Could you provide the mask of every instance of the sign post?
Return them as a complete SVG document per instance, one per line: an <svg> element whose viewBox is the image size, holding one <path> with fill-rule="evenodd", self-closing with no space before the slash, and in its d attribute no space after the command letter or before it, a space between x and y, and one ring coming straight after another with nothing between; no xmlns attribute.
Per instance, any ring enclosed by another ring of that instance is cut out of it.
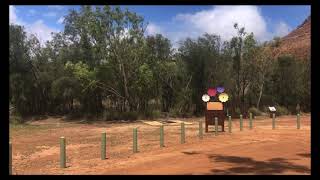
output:
<svg viewBox="0 0 320 180"><path fill-rule="evenodd" d="M243 117L241 113L240 115L240 131L242 131L243 127Z"/></svg>

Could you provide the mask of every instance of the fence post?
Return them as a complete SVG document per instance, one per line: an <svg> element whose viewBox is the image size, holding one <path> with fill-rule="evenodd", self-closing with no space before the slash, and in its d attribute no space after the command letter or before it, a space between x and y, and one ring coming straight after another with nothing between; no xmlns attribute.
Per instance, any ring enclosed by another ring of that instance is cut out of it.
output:
<svg viewBox="0 0 320 180"><path fill-rule="evenodd" d="M199 124L199 138L202 139L203 137L203 132L202 121L200 121Z"/></svg>
<svg viewBox="0 0 320 180"><path fill-rule="evenodd" d="M9 142L9 175L12 175L12 144L13 143Z"/></svg>
<svg viewBox="0 0 320 180"><path fill-rule="evenodd" d="M138 147L137 140L137 128L133 128L133 152L136 153L138 152L138 148L137 145Z"/></svg>
<svg viewBox="0 0 320 180"><path fill-rule="evenodd" d="M104 160L106 159L106 132L102 132L104 133L101 133L101 159Z"/></svg>
<svg viewBox="0 0 320 180"><path fill-rule="evenodd" d="M275 113L273 113L272 120L272 129L275 129Z"/></svg>
<svg viewBox="0 0 320 180"><path fill-rule="evenodd" d="M181 144L185 143L185 125L182 121L181 126Z"/></svg>
<svg viewBox="0 0 320 180"><path fill-rule="evenodd" d="M298 113L297 116L297 129L300 129L300 113Z"/></svg>
<svg viewBox="0 0 320 180"><path fill-rule="evenodd" d="M251 130L253 126L253 122L252 113L250 113L249 123L249 127Z"/></svg>
<svg viewBox="0 0 320 180"><path fill-rule="evenodd" d="M162 124L160 127L160 147L164 147L164 127Z"/></svg>
<svg viewBox="0 0 320 180"><path fill-rule="evenodd" d="M62 168L66 168L66 141L65 137L60 137L60 167Z"/></svg>
<svg viewBox="0 0 320 180"><path fill-rule="evenodd" d="M242 131L243 127L243 117L241 113L240 115L240 131Z"/></svg>
<svg viewBox="0 0 320 180"><path fill-rule="evenodd" d="M215 117L215 136L219 135L218 134L218 119L219 118Z"/></svg>
<svg viewBox="0 0 320 180"><path fill-rule="evenodd" d="M228 116L228 130L230 134L232 131L232 127L231 116Z"/></svg>

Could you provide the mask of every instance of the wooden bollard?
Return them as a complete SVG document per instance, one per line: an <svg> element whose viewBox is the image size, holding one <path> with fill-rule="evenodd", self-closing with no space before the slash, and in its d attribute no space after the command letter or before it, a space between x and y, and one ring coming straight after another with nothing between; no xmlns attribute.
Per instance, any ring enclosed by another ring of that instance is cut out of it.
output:
<svg viewBox="0 0 320 180"><path fill-rule="evenodd" d="M137 135L137 128L134 128L133 131L133 152L136 153L138 152L138 148Z"/></svg>
<svg viewBox="0 0 320 180"><path fill-rule="evenodd" d="M106 132L102 132L104 133L101 133L101 159L104 160L106 159Z"/></svg>
<svg viewBox="0 0 320 180"><path fill-rule="evenodd" d="M66 168L66 141L64 137L60 137L60 167L62 168Z"/></svg>
<svg viewBox="0 0 320 180"><path fill-rule="evenodd" d="M249 122L249 127L251 130L253 126L253 122L252 113L250 113Z"/></svg>
<svg viewBox="0 0 320 180"><path fill-rule="evenodd" d="M231 116L228 116L228 130L230 134L232 131L232 127Z"/></svg>
<svg viewBox="0 0 320 180"><path fill-rule="evenodd" d="M243 127L243 117L241 113L240 118L240 131L242 131Z"/></svg>
<svg viewBox="0 0 320 180"><path fill-rule="evenodd" d="M215 117L215 136L219 135L218 134L218 119L219 118Z"/></svg>
<svg viewBox="0 0 320 180"><path fill-rule="evenodd" d="M273 113L272 120L272 129L275 129L275 113Z"/></svg>
<svg viewBox="0 0 320 180"><path fill-rule="evenodd" d="M164 127L162 124L160 127L160 147L164 147Z"/></svg>
<svg viewBox="0 0 320 180"><path fill-rule="evenodd" d="M298 112L297 117L297 129L300 129L300 114Z"/></svg>
<svg viewBox="0 0 320 180"><path fill-rule="evenodd" d="M202 121L200 121L199 124L199 138L202 139L203 137L203 130Z"/></svg>
<svg viewBox="0 0 320 180"><path fill-rule="evenodd" d="M12 175L12 144L13 143L9 142L9 175Z"/></svg>
<svg viewBox="0 0 320 180"><path fill-rule="evenodd" d="M183 123L181 123L181 139L180 137L181 141L181 144L185 143L185 124Z"/></svg>

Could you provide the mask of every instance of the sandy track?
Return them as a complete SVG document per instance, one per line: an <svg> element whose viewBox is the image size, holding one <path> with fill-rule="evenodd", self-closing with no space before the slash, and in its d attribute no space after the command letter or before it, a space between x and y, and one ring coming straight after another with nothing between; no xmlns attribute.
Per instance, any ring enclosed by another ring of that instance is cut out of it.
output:
<svg viewBox="0 0 320 180"><path fill-rule="evenodd" d="M10 130L13 146L13 174L20 174L310 174L310 116L301 116L301 129L297 131L295 116L285 116L277 119L276 130L272 130L271 119L267 118L254 121L254 130L248 130L248 120L244 121L244 131L239 131L239 120L234 120L231 135L227 131L216 136L212 132L206 134L202 141L197 137L198 129L197 119L187 119L194 124L186 126L186 144L180 144L180 126L165 126L165 148L159 148L159 127L150 126L140 123L121 124L107 123L81 124L77 123L65 124L59 121L59 127L55 124L46 128L37 130L15 129ZM65 136L67 140L67 168L59 169L59 136ZM107 130L107 160L100 160L100 132ZM139 153L132 154L132 127L139 127L138 134ZM40 127L45 125L40 123Z"/></svg>

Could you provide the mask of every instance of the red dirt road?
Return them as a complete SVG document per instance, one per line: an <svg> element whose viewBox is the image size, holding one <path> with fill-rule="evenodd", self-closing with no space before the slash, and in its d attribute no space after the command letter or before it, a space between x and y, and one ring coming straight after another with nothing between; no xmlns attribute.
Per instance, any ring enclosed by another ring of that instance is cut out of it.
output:
<svg viewBox="0 0 320 180"><path fill-rule="evenodd" d="M301 129L297 131L295 116L288 116L277 118L276 129L272 131L271 119L266 117L255 120L253 130L248 130L248 120L245 120L243 132L239 130L239 120L233 121L232 134L228 134L228 127L224 128L227 131L216 136L211 131L201 140L197 137L198 129L198 119L191 119L187 121L195 124L186 126L186 144L180 144L179 127L173 126L165 126L165 148L159 148L159 142L158 127L149 126L141 123L121 124L93 124L89 125L75 124L63 125L62 127L39 130L33 133L26 134L24 130L12 130L11 135L13 146L13 174L20 174L310 174L310 115L301 116ZM61 134L67 138L67 168L59 169L59 146L58 141ZM107 160L100 160L100 133L107 128ZM132 154L132 127L139 127L138 137L139 153Z"/></svg>

